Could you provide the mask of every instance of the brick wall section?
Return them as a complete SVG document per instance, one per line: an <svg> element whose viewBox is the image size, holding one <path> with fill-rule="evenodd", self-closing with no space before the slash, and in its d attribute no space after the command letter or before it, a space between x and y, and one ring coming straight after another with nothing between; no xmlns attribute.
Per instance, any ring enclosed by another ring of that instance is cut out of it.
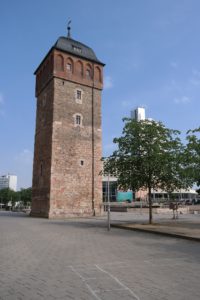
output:
<svg viewBox="0 0 200 300"><path fill-rule="evenodd" d="M101 119L101 93L103 82L102 66L53 49L43 63L37 72L36 77L37 115L36 126L34 158L33 179L33 194L31 215L36 216L55 218L66 217L99 215L101 213L102 193L102 179L99 173L102 168L101 158L102 154ZM75 126L74 119L75 114L80 114L82 117L82 126ZM82 90L82 102L76 101L76 89ZM73 66L72 72L67 71L66 66L69 61ZM86 72L88 68L91 70L91 78L86 77Z"/></svg>
<svg viewBox="0 0 200 300"><path fill-rule="evenodd" d="M84 59L67 54L57 50L53 50L54 64L54 70L53 74L58 77L64 79L75 82L79 84L86 85L91 87L94 85L96 88L101 89L103 88L103 68L102 66ZM61 71L56 62L59 57L59 60L61 56L63 60L63 71ZM86 72L87 68L90 68L92 73L92 79L88 79L86 75ZM66 71L66 67L67 63L71 63L72 65L72 73ZM82 67L82 72L80 72L80 63Z"/></svg>
<svg viewBox="0 0 200 300"><path fill-rule="evenodd" d="M35 136L34 159L33 172L32 195L32 209L31 214L37 216L42 216L47 217L49 209L50 189L51 164L52 144L52 131L53 109L53 101L54 95L53 80L51 80L44 90L40 94L37 99L37 104L36 125Z"/></svg>
<svg viewBox="0 0 200 300"><path fill-rule="evenodd" d="M64 53L55 49L53 49L46 58L40 67L37 71L36 76L36 87L35 92L37 97L46 86L53 76L57 77L61 79L68 80L74 82L83 84L89 86L93 86L99 89L103 89L103 69L102 65L88 61L84 59L73 56L69 54ZM89 66L92 72L92 79L88 79L86 75L86 71ZM72 73L66 71L66 66L68 62L72 63ZM82 67L82 71L80 74L80 64Z"/></svg>
<svg viewBox="0 0 200 300"><path fill-rule="evenodd" d="M83 96L82 104L76 103L74 95L75 88L80 88L80 85L67 81L55 78L54 112L53 121L52 161L51 178L51 195L50 216L53 217L64 215L70 216L77 215L93 215L92 206L92 141L92 87L82 86ZM99 174L101 167L101 104L100 90L94 90L94 105L95 109L94 116L94 173L94 197L95 213L100 214L101 192L101 178ZM75 127L73 115L79 112L83 117L83 122L82 127ZM83 166L80 164L83 160Z"/></svg>

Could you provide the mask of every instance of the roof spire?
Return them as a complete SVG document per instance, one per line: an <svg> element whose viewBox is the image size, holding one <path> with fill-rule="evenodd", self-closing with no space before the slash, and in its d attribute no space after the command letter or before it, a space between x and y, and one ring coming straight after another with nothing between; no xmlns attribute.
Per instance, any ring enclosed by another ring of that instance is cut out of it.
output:
<svg viewBox="0 0 200 300"><path fill-rule="evenodd" d="M70 34L71 26L70 28L71 20L72 19L69 19L68 23L67 26L68 24L67 28L68 32L67 37L70 38L71 38L71 32Z"/></svg>

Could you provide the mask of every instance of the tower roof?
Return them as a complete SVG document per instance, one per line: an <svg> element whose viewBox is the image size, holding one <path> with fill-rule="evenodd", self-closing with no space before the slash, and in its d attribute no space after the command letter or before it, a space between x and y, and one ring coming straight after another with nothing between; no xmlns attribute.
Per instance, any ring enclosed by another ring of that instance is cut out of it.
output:
<svg viewBox="0 0 200 300"><path fill-rule="evenodd" d="M36 74L38 70L45 60L46 58L52 50L52 49L56 49L64 52L69 53L78 57L84 58L93 62L100 64L104 66L105 64L100 61L96 56L93 50L89 47L84 44L77 41L73 39L68 35L67 37L59 37L55 44L52 47L46 55L40 64L35 71L34 74Z"/></svg>
<svg viewBox="0 0 200 300"><path fill-rule="evenodd" d="M70 37L65 37L61 36L63 37L59 37L54 46L54 48L74 55L80 57L85 58L91 61L96 62L100 64L105 65L100 61L99 61L94 52L91 48L82 43L79 42L75 40Z"/></svg>

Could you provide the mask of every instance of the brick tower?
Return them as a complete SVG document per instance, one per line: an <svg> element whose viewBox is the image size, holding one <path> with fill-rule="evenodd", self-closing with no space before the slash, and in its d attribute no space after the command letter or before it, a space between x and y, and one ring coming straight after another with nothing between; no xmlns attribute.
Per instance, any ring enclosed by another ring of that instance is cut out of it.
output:
<svg viewBox="0 0 200 300"><path fill-rule="evenodd" d="M32 202L31 215L52 218L66 217L99 215L101 211L102 195L102 179L99 175L102 165L100 160L102 155L101 120L101 93L103 86L103 68L104 64L98 60L93 50L85 45L72 39L70 35L70 27L68 27L68 37L60 37L47 54L35 72L36 78L36 86L37 108L34 155L32 197Z"/></svg>

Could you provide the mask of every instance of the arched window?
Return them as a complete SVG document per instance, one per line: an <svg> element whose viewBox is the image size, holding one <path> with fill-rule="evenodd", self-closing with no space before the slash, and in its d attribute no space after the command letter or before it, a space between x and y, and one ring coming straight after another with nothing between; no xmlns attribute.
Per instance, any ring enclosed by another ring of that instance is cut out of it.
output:
<svg viewBox="0 0 200 300"><path fill-rule="evenodd" d="M56 58L56 70L60 71L64 71L64 58L60 55L59 54Z"/></svg>
<svg viewBox="0 0 200 300"><path fill-rule="evenodd" d="M101 71L99 67L95 67L95 81L97 81L101 82Z"/></svg>
<svg viewBox="0 0 200 300"><path fill-rule="evenodd" d="M73 60L70 58L67 59L66 67L67 73L73 73L74 65Z"/></svg>
<svg viewBox="0 0 200 300"><path fill-rule="evenodd" d="M90 65L88 63L86 66L86 77L87 79L91 79L92 77L92 69Z"/></svg>
<svg viewBox="0 0 200 300"><path fill-rule="evenodd" d="M68 62L66 65L67 72L72 72L72 64Z"/></svg>
<svg viewBox="0 0 200 300"><path fill-rule="evenodd" d="M76 70L77 76L78 74L81 78L83 75L83 63L80 61L79 60L76 64Z"/></svg>

